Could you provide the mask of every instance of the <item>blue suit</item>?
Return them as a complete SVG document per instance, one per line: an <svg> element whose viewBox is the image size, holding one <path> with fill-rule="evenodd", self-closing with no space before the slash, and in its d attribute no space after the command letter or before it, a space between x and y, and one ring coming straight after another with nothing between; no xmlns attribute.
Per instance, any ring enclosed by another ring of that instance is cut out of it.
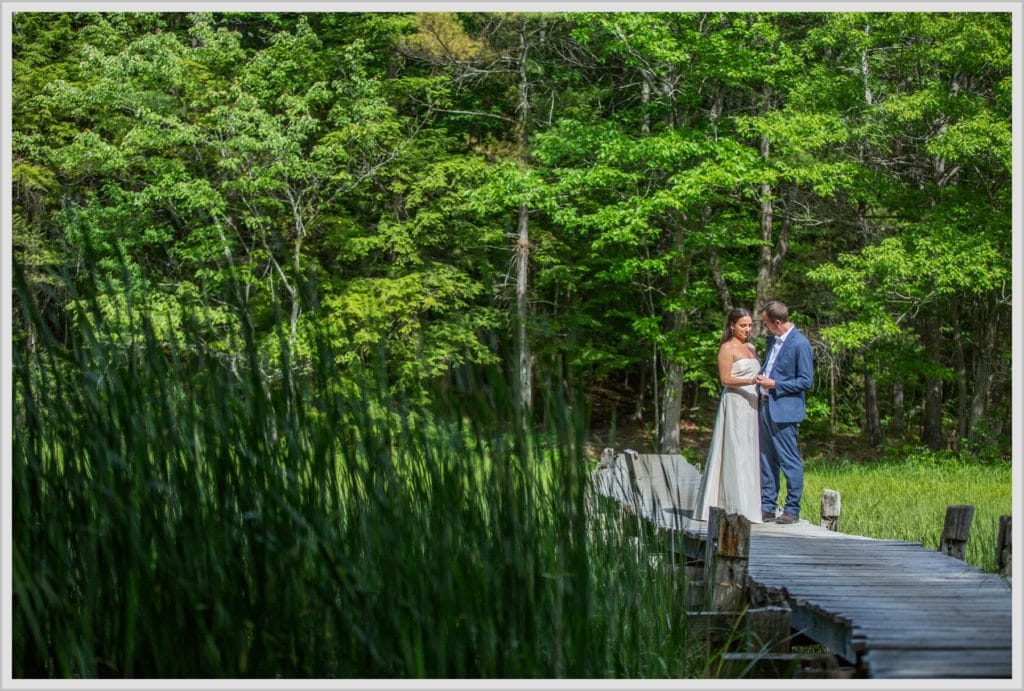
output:
<svg viewBox="0 0 1024 691"><path fill-rule="evenodd" d="M813 386L813 362L811 345L805 336L794 325L786 335L768 378L777 382L773 389L761 390L759 409L759 438L762 500L762 510L774 513L778 498L780 469L786 480L787 492L784 511L798 516L803 486L803 465L797 442L797 425L806 415L806 391ZM776 339L772 334L768 337L765 361L766 366Z"/></svg>

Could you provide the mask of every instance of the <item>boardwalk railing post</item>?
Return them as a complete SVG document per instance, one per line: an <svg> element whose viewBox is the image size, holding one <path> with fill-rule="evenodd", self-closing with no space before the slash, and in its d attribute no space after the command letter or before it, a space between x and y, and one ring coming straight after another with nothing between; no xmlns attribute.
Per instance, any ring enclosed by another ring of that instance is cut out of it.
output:
<svg viewBox="0 0 1024 691"><path fill-rule="evenodd" d="M741 611L747 604L747 580L750 533L750 521L744 516L737 514L719 514L716 522L715 539L716 544L711 561L707 582L710 611Z"/></svg>
<svg viewBox="0 0 1024 691"><path fill-rule="evenodd" d="M823 491L821 499L821 517L820 526L832 531L838 531L838 522L841 511L841 497L839 492L826 488Z"/></svg>
<svg viewBox="0 0 1024 691"><path fill-rule="evenodd" d="M714 506L710 506L703 554L704 562L704 610L710 609L711 584L713 575L715 556L717 547L718 527L719 522L725 515L724 509Z"/></svg>
<svg viewBox="0 0 1024 691"><path fill-rule="evenodd" d="M999 524L996 553L997 559L997 567L1000 573L1004 575L1010 575L1012 572L1012 520L1010 515L1002 515L999 519Z"/></svg>
<svg viewBox="0 0 1024 691"><path fill-rule="evenodd" d="M630 449L624 449L625 462L628 474L633 508L640 520L644 515L644 508L642 482L645 478L640 465L639 453L634 450Z"/></svg>
<svg viewBox="0 0 1024 691"><path fill-rule="evenodd" d="M952 505L947 507L944 528L940 543L939 551L958 559L965 560L966 545L975 509L972 505Z"/></svg>

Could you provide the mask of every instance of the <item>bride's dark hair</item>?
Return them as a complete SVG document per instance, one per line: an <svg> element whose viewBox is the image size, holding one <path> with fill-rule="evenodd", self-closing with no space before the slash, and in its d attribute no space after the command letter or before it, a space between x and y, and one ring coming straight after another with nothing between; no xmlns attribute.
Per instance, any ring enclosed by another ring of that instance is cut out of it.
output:
<svg viewBox="0 0 1024 691"><path fill-rule="evenodd" d="M732 327L741 317L750 317L751 313L746 308L733 308L728 314L726 318L726 323L723 335L720 344L726 343L732 336Z"/></svg>

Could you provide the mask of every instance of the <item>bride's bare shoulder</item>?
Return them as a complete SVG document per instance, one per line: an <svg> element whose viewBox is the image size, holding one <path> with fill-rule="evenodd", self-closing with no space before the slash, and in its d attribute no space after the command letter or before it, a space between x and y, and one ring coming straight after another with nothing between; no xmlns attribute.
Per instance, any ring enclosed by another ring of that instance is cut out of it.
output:
<svg viewBox="0 0 1024 691"><path fill-rule="evenodd" d="M719 357L727 357L729 362L734 362L753 357L756 359L756 352L750 344L743 344L726 342L720 346Z"/></svg>

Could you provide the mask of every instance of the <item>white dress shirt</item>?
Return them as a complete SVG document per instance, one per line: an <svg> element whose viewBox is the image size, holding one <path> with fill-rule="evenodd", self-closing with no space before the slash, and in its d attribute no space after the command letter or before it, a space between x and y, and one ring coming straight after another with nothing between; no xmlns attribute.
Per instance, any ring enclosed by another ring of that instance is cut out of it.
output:
<svg viewBox="0 0 1024 691"><path fill-rule="evenodd" d="M769 355L764 371L764 376L770 378L777 357L783 345L786 338L793 328L791 325L790 328L783 334L779 336L775 336L772 349Z"/></svg>

